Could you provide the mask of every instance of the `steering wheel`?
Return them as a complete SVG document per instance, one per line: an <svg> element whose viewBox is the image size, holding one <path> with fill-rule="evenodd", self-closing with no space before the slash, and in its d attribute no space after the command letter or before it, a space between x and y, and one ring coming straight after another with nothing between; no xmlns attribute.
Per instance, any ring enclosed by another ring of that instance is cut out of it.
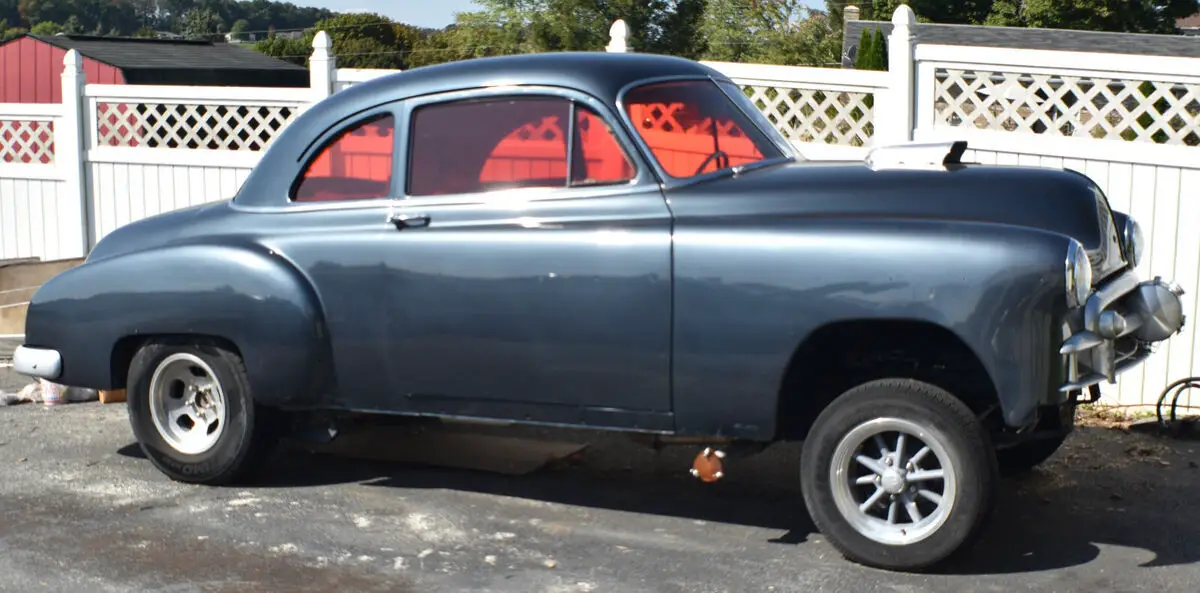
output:
<svg viewBox="0 0 1200 593"><path fill-rule="evenodd" d="M729 165L729 156L724 150L719 150L712 153L703 161L694 174L695 175L700 175L707 166L715 160L718 162L718 168L727 168Z"/></svg>

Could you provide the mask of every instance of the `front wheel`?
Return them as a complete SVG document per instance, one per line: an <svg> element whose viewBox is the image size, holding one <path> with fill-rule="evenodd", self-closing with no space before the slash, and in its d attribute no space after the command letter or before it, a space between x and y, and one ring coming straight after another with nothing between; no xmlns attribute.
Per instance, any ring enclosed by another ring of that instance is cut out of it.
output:
<svg viewBox="0 0 1200 593"><path fill-rule="evenodd" d="M991 511L999 472L983 425L963 402L938 387L908 379L885 379L864 384L844 393L821 413L804 444L801 467L803 496L814 523L836 549L849 559L868 566L896 570L916 570L935 565L973 542Z"/></svg>
<svg viewBox="0 0 1200 593"><path fill-rule="evenodd" d="M256 406L241 356L220 344L182 340L159 340L143 345L131 362L127 403L132 429L143 452L153 465L169 477L182 482L211 485L226 485L243 479L262 462L278 438L277 420L270 410Z"/></svg>

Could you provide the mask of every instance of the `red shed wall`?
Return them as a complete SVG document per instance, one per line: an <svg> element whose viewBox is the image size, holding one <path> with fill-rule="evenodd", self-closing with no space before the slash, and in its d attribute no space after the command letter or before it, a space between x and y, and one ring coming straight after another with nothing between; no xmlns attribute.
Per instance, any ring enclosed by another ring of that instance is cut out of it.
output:
<svg viewBox="0 0 1200 593"><path fill-rule="evenodd" d="M64 67L65 50L26 36L0 45L0 103L61 103L61 77ZM82 61L87 83L112 84L125 84L123 74L119 69L93 60L85 56Z"/></svg>

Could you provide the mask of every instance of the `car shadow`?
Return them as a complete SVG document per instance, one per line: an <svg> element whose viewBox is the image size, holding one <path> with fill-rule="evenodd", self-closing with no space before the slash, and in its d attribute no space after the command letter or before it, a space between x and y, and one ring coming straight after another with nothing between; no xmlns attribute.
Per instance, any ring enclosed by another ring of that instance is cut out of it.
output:
<svg viewBox="0 0 1200 593"><path fill-rule="evenodd" d="M1049 463L1024 476L1002 481L996 510L977 545L930 572L947 575L984 575L1027 573L1081 566L1098 558L1105 546L1132 549L1143 567L1191 564L1200 561L1200 508L1190 502L1200 485L1200 475L1188 444L1105 430L1082 429ZM686 474L697 449L679 446L655 451L618 436L570 431L590 443L582 454L523 475L515 475L404 463L362 460L309 452L291 446L280 452L254 488L284 488L354 484L377 488L457 490L585 507L777 530L779 535L764 537L763 543L797 545L809 542L816 530L801 500L795 468L800 446L782 444L750 458L728 462L729 480L707 485ZM121 450L122 455L142 456L135 444Z"/></svg>

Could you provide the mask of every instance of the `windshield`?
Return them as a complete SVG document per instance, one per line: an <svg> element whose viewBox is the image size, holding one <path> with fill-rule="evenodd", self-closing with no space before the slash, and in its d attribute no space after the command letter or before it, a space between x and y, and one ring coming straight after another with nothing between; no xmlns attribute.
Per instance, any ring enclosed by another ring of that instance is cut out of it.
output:
<svg viewBox="0 0 1200 593"><path fill-rule="evenodd" d="M624 106L634 127L664 171L673 178L688 178L725 169L793 155L784 153L744 111L724 92L711 80L687 80L652 83L630 89L624 99Z"/></svg>

